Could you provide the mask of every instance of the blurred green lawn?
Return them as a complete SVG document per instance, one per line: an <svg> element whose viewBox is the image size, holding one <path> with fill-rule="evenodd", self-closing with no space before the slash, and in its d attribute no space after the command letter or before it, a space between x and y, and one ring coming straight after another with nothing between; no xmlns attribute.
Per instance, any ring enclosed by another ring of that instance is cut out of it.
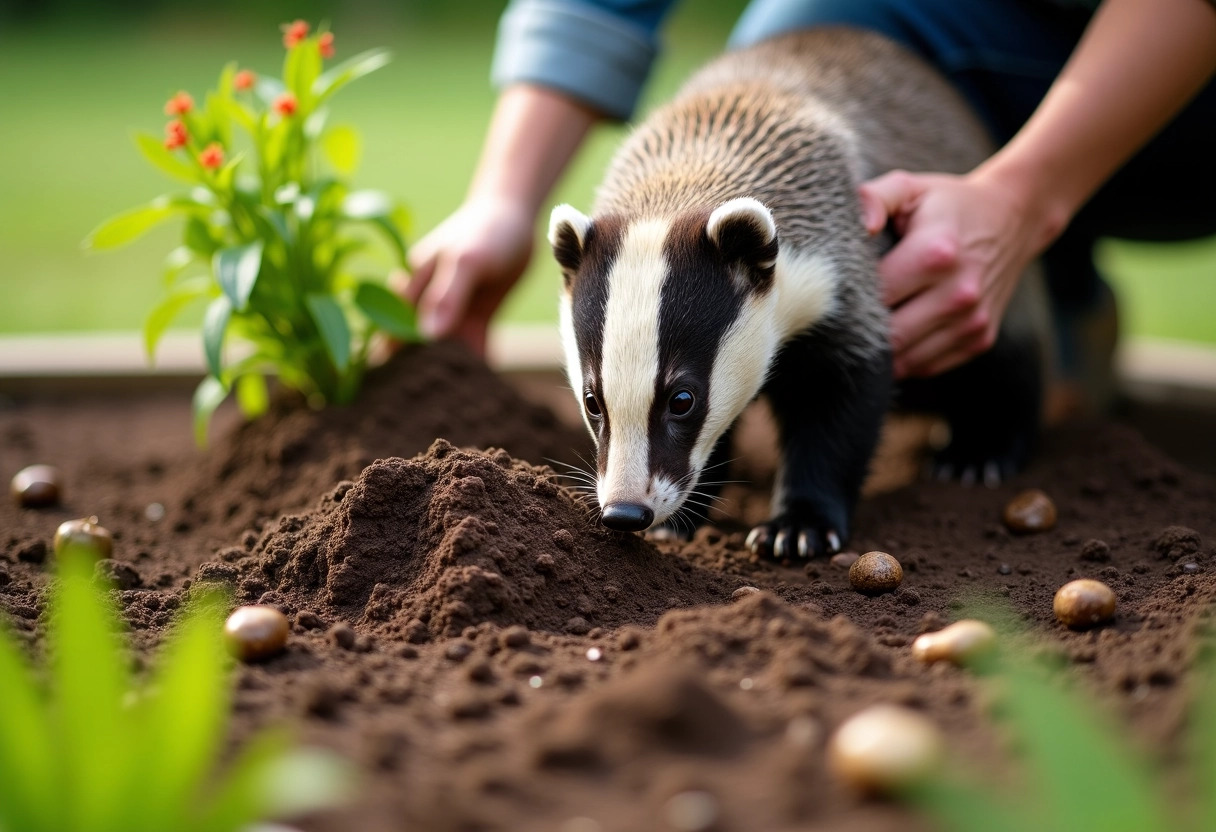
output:
<svg viewBox="0 0 1216 832"><path fill-rule="evenodd" d="M0 254L0 333L136 329L160 293L161 258L175 244L176 228L161 229L123 250L101 253L83 253L79 242L101 219L145 201L173 186L144 162L128 138L134 127L162 133L162 102L180 87L200 98L226 61L235 60L260 72L278 72L282 53L276 28L241 26L235 32L216 24L160 19L98 29L26 29L0 37ZM391 66L347 88L334 102L332 121L355 124L364 136L364 161L357 183L394 192L414 210L416 239L458 205L472 169L494 97L487 76L496 19L490 14L471 15L467 20L408 25L403 19L364 21L331 16L341 58L374 46L389 46L396 54ZM1110 242L1101 249L1100 262L1120 290L1130 333L1216 342L1216 238L1169 247ZM667 41L679 44L660 65L646 98L661 101L690 70L720 48L727 31L726 22L681 11L669 28ZM554 321L557 273L541 244L533 268L509 302L500 320L532 323ZM553 199L587 207L598 177L623 127L599 130Z"/></svg>

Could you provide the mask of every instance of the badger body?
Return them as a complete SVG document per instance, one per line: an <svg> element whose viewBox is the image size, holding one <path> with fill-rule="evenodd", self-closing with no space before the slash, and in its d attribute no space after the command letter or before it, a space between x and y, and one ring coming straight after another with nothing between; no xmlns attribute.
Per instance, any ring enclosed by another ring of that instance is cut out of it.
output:
<svg viewBox="0 0 1216 832"><path fill-rule="evenodd" d="M892 393L887 311L881 300L876 261L892 240L865 234L856 185L893 168L957 173L971 169L992 151L983 129L951 86L917 58L877 35L846 29L819 29L782 36L720 57L691 78L674 99L642 122L618 149L601 184L591 218L566 205L553 209L549 237L562 271L561 326L569 379L597 445L597 495L606 527L636 531L681 521L703 522L713 484L697 484L724 462L730 426L759 393L767 395L778 425L781 457L770 520L754 529L749 542L758 553L790 558L839 549L849 536L851 517ZM918 405L933 404L950 420L953 439L940 460L940 470L991 479L1010 472L1025 456L1037 422L1041 315L1018 311L1036 306L1033 298L1021 297L991 352L961 369L900 391Z"/></svg>

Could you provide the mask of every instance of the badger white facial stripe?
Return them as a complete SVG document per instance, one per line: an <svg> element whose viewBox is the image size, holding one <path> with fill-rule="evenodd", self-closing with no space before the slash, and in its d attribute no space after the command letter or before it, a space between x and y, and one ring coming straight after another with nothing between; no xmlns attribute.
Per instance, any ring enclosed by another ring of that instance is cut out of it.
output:
<svg viewBox="0 0 1216 832"><path fill-rule="evenodd" d="M649 441L648 428L659 368L658 334L661 296L667 270L663 249L670 225L665 221L643 221L632 224L625 230L609 275L599 370L603 407L613 425L606 463L602 468L598 491L601 506L617 501L648 504L650 500Z"/></svg>

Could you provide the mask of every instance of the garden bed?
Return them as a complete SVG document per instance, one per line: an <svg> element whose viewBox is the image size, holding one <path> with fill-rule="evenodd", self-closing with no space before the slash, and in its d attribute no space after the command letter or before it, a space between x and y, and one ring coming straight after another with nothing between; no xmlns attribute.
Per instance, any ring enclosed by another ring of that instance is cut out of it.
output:
<svg viewBox="0 0 1216 832"><path fill-rule="evenodd" d="M901 560L907 576L898 592L870 599L850 590L846 570L823 560L792 566L754 562L742 544L747 525L765 514L768 466L762 453L749 453L744 468L757 487L737 485L726 495L731 517L687 543L652 543L595 528L546 466L546 459L577 463L586 436L451 345L403 351L371 378L359 406L317 413L284 399L258 424L219 418L206 456L192 447L188 401L181 395L22 397L0 407L0 455L5 475L33 462L53 463L65 473L65 502L56 509L0 508L0 606L29 638L36 641L52 533L61 520L95 513L113 531L122 605L141 649L156 643L189 585L199 581L228 583L239 601L277 604L293 618L287 653L238 670L236 733L285 720L303 740L339 749L363 770L363 792L352 806L310 819L307 828L331 830L547 830L581 832L649 829L780 830L929 828L899 804L861 799L831 780L823 763L826 733L863 705L890 700L921 710L947 731L952 751L982 768L998 768L1002 750L973 677L963 670L913 661L908 647L916 635L958 617L959 604L982 594L1003 599L1031 625L1042 648L1065 658L1077 679L1107 699L1134 739L1172 755L1180 746L1198 618L1216 594L1216 483L1169 459L1128 427L1109 423L1052 431L1029 470L997 490L924 482L867 497L859 510L852 550L886 550ZM1114 622L1090 632L1067 632L1051 616L1055 588L1074 577L1099 577L1118 593ZM998 522L1003 504L1027 486L1044 489L1060 508L1055 530L1013 537ZM673 796L690 790L708 792L718 814L711 826L689 826ZM904 429L877 472L899 481L919 431Z"/></svg>

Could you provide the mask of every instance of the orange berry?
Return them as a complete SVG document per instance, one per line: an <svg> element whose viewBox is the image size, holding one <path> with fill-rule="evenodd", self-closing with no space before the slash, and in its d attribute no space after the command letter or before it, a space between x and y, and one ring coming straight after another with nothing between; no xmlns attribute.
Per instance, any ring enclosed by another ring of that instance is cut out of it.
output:
<svg viewBox="0 0 1216 832"><path fill-rule="evenodd" d="M325 59L330 59L334 57L335 51L333 44L334 40L334 36L332 32L325 32L320 35L318 39L318 45L321 56Z"/></svg>
<svg viewBox="0 0 1216 832"><path fill-rule="evenodd" d="M256 76L254 72L245 68L236 73L233 79L233 85L236 90L241 91L246 91L252 89L256 80Z"/></svg>
<svg viewBox="0 0 1216 832"><path fill-rule="evenodd" d="M224 161L224 152L222 146L218 143L212 142L200 153L198 158L199 162L204 168L213 169L217 169L223 165Z"/></svg>

